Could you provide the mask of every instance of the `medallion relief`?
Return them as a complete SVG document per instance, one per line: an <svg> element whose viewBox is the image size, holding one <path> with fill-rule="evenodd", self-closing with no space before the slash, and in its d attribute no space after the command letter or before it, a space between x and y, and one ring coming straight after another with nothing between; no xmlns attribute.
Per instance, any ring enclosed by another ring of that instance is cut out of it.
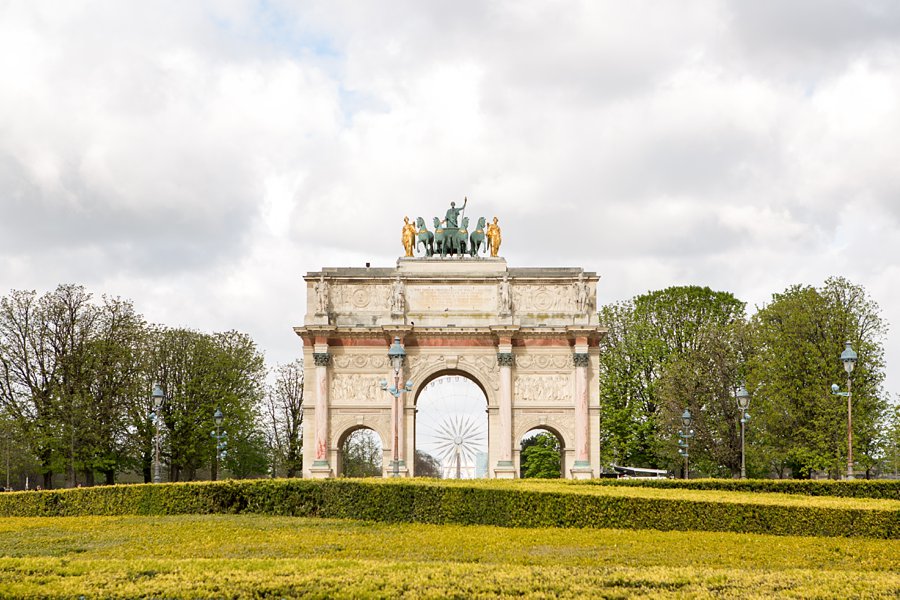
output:
<svg viewBox="0 0 900 600"><path fill-rule="evenodd" d="M513 304L518 313L527 312L575 312L575 292L571 286L565 285L517 285L512 288L513 296Z"/></svg>
<svg viewBox="0 0 900 600"><path fill-rule="evenodd" d="M385 285L340 285L336 284L331 286L331 301L334 311L340 313L351 313L357 311L385 311L390 310L391 286Z"/></svg>

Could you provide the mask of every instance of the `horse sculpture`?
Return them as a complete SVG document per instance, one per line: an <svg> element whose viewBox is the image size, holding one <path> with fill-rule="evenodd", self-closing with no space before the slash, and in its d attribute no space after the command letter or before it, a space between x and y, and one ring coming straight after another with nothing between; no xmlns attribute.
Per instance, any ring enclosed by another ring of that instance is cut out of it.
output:
<svg viewBox="0 0 900 600"><path fill-rule="evenodd" d="M476 230L470 234L468 229L469 223L469 218L459 214L463 209L455 209L451 204L451 210L456 211L451 215L449 210L447 220L442 220L438 217L433 217L434 232L429 231L422 217L417 217L415 222L416 240L416 252L420 252L420 247L424 248L425 256L430 257L438 255L444 259L447 255L460 257L467 256L476 257L479 251L485 252L489 249L488 236L485 230L486 219L482 217L478 218Z"/></svg>
<svg viewBox="0 0 900 600"><path fill-rule="evenodd" d="M469 237L467 227L468 229L469 217L463 217L459 228L456 233L455 240L455 250L459 256L465 255L467 252L467 246Z"/></svg>
<svg viewBox="0 0 900 600"><path fill-rule="evenodd" d="M423 217L417 217L416 221L417 233L416 239L417 239L416 249L418 250L420 244L424 247L426 257L431 257L434 253L434 234L427 229Z"/></svg>
<svg viewBox="0 0 900 600"><path fill-rule="evenodd" d="M486 252L487 250L487 243L485 233L485 227L486 221L485 217L480 217L477 223L476 230L470 234L470 252L471 256L475 257L482 246Z"/></svg>

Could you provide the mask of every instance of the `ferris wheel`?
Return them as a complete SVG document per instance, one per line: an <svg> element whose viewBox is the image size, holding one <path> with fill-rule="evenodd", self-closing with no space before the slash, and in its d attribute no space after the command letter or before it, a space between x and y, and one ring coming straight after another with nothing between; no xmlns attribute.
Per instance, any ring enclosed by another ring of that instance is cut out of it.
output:
<svg viewBox="0 0 900 600"><path fill-rule="evenodd" d="M419 396L417 403L416 426L416 449L430 455L439 463L443 478L469 479L487 477L487 425L486 400L482 391L474 382L462 376L449 375L438 378L429 383Z"/></svg>

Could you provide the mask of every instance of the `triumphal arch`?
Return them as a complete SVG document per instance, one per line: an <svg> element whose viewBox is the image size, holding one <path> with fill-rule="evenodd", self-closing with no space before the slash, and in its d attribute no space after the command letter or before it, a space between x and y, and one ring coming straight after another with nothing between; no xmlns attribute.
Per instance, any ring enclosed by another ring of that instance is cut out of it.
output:
<svg viewBox="0 0 900 600"><path fill-rule="evenodd" d="M333 477L342 475L340 447L347 434L363 426L377 432L384 450L384 475L414 476L415 423L419 393L432 381L443 375L462 375L475 382L486 396L488 477L513 478L519 474L518 441L536 427L554 432L561 441L565 477L588 478L599 475L599 426L598 343L605 330L598 323L596 307L597 274L578 268L511 267L498 253L500 236L496 217L491 231L482 217L471 234L461 208L451 207L445 220L435 219L434 232L427 229L422 218L404 227L403 237L407 256L399 258L394 268L347 267L327 268L307 274L307 311L304 325L294 329L304 342L305 381L303 470L305 477ZM396 393L382 390L382 379L393 383L396 377L387 353L397 338L405 355ZM478 255L485 241L491 256ZM409 238L422 255L413 257ZM452 244L447 235L455 236L460 243Z"/></svg>

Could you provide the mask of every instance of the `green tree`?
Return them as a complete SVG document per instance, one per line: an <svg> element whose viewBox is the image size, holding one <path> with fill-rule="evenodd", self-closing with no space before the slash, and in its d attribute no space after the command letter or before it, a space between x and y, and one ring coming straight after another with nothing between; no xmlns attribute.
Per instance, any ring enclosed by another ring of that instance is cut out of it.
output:
<svg viewBox="0 0 900 600"><path fill-rule="evenodd" d="M150 357L151 371L165 393L161 415L165 424L171 481L194 480L200 467L210 466L213 478L217 478L216 441L210 434L216 427L212 416L217 408L224 414L223 428L232 440L251 440L259 430L260 417L257 411L263 396L265 370L262 356L249 336L233 331L211 335L185 329L170 329L158 327L153 330ZM242 473L253 471L245 462L257 463L256 446L229 441L228 464Z"/></svg>
<svg viewBox="0 0 900 600"><path fill-rule="evenodd" d="M419 477L442 478L442 469L438 460L431 455L423 451L417 449L415 452L415 465L414 472L415 476Z"/></svg>
<svg viewBox="0 0 900 600"><path fill-rule="evenodd" d="M900 474L900 403L895 403L890 405L886 412L883 445L883 450L884 460L882 468L882 473L891 475L896 479Z"/></svg>
<svg viewBox="0 0 900 600"><path fill-rule="evenodd" d="M850 340L860 357L853 374L853 414L854 458L868 474L877 461L879 429L887 405L881 390L884 365L882 339L886 331L877 304L869 298L864 289L842 278L829 278L821 288L796 285L773 297L772 302L757 312L752 321L754 344L757 349L747 368L748 387L754 394L754 429L760 441L760 460L780 476L809 477L813 471L824 471L837 478L846 470L847 442L847 409L845 400L830 393L830 384L837 383L845 388L846 376L839 358L846 340Z"/></svg>
<svg viewBox="0 0 900 600"><path fill-rule="evenodd" d="M741 415L735 396L736 388L743 383L743 366L752 352L746 324L739 320L729 325L714 323L697 332L693 348L671 357L660 378L658 388L662 406L661 415L667 425L662 429L667 432L676 432L682 427L681 415L687 407L693 416L694 437L690 441L691 468L709 476L736 476L740 475L741 457L740 423ZM667 445L670 449L670 464L674 467L684 465L673 443Z"/></svg>
<svg viewBox="0 0 900 600"><path fill-rule="evenodd" d="M298 477L302 472L304 374L303 360L299 359L292 362L276 367L276 381L267 391L263 410L272 458L272 476L281 473L288 477Z"/></svg>
<svg viewBox="0 0 900 600"><path fill-rule="evenodd" d="M672 441L667 430L666 415L661 414L661 399L657 389L661 377L670 361L698 350L700 331L725 327L744 318L744 304L729 293L712 291L709 287L685 286L668 288L638 296L629 301L602 307L600 314L601 322L608 327L608 333L602 344L600 358L601 444L602 461L610 463L657 468L670 465Z"/></svg>
<svg viewBox="0 0 900 600"><path fill-rule="evenodd" d="M543 432L523 440L520 449L520 478L538 478L549 479L561 477L561 449L559 441L553 433Z"/></svg>

